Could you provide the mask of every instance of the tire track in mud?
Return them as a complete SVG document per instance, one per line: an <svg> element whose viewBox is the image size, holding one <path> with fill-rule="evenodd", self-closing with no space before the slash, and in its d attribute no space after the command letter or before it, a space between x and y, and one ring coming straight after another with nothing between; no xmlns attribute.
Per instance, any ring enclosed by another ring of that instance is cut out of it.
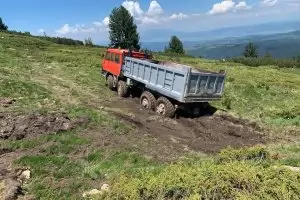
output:
<svg viewBox="0 0 300 200"><path fill-rule="evenodd" d="M258 144L263 144L267 142L267 137L263 134L263 130L256 124L242 119L233 117L226 114L213 114L204 116L197 118L190 118L180 117L176 119L163 118L153 112L143 109L140 105L138 99L118 99L114 100L107 105L108 109L110 108L114 109L117 108L123 112L113 113L120 119L136 126L140 130L162 141L176 146L176 148L188 148L189 150L210 153L218 152L221 149L229 146L234 147L252 146Z"/></svg>

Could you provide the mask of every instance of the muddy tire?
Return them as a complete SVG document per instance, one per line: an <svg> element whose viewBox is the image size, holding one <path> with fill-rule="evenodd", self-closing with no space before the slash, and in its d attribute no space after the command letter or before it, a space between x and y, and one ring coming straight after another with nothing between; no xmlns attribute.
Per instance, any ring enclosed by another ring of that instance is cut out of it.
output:
<svg viewBox="0 0 300 200"><path fill-rule="evenodd" d="M118 80L118 85L117 90L119 97L126 97L128 96L128 92L129 90L127 85L125 81L121 80L119 82Z"/></svg>
<svg viewBox="0 0 300 200"><path fill-rule="evenodd" d="M175 112L175 108L173 104L166 98L164 97L160 97L159 99L158 97L156 108L156 112L163 116L172 118L174 116Z"/></svg>
<svg viewBox="0 0 300 200"><path fill-rule="evenodd" d="M114 82L113 84L114 80L114 79L112 75L110 75L107 77L107 81L108 87L111 91L112 90L114 89Z"/></svg>
<svg viewBox="0 0 300 200"><path fill-rule="evenodd" d="M156 100L155 96L151 93L147 91L143 92L140 98L140 102L143 107L149 110L154 110L156 106Z"/></svg>

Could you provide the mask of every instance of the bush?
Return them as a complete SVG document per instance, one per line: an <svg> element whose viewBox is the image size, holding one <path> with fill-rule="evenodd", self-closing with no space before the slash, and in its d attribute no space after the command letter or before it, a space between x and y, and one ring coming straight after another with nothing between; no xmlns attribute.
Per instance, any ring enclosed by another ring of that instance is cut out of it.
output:
<svg viewBox="0 0 300 200"><path fill-rule="evenodd" d="M11 30L13 31L4 31L2 32L9 33L15 35L28 36L32 37L46 40L57 44L74 45L84 45L83 41L71 39L71 38L52 37L46 36L35 36L31 35L31 33L26 31L26 32L17 31Z"/></svg>
<svg viewBox="0 0 300 200"><path fill-rule="evenodd" d="M125 173L112 181L112 188L110 192L97 197L97 199L284 199L297 199L300 194L300 174L283 168L278 168L272 167L272 161L269 153L264 149L260 147L252 147L254 148L237 150L229 149L225 150L218 155L215 159L195 160L187 162L185 161L169 165L163 168L149 169L142 169L134 175L129 175ZM268 165L261 165L262 161L268 163Z"/></svg>
<svg viewBox="0 0 300 200"><path fill-rule="evenodd" d="M281 68L300 68L300 60L294 59L277 59L269 57L252 58L250 57L239 57L235 58L232 58L228 60L236 63L240 63L248 66L257 67L262 66L273 65L277 66Z"/></svg>

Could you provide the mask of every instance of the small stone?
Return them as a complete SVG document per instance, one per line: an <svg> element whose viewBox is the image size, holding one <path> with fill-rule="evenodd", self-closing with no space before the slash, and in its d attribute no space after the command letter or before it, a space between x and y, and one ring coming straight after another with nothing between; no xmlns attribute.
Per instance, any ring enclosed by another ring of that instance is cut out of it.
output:
<svg viewBox="0 0 300 200"><path fill-rule="evenodd" d="M109 185L107 184L103 184L101 187L101 191L109 191Z"/></svg>
<svg viewBox="0 0 300 200"><path fill-rule="evenodd" d="M5 184L6 188L5 187L4 198L2 199L8 200L13 199L17 199L18 195L22 193L21 183L18 181L10 178L5 180Z"/></svg>
<svg viewBox="0 0 300 200"><path fill-rule="evenodd" d="M147 121L158 121L159 119L163 119L161 117L157 115L153 115L153 116L148 117Z"/></svg>
<svg viewBox="0 0 300 200"><path fill-rule="evenodd" d="M31 175L31 174L30 170L26 170L22 172L20 176L21 180L29 180Z"/></svg>
<svg viewBox="0 0 300 200"><path fill-rule="evenodd" d="M299 167L285 166L285 167L294 172L300 172L300 167Z"/></svg>
<svg viewBox="0 0 300 200"><path fill-rule="evenodd" d="M92 189L91 191L85 192L83 193L82 197L84 198L96 195L102 194L102 192L101 191L96 189Z"/></svg>

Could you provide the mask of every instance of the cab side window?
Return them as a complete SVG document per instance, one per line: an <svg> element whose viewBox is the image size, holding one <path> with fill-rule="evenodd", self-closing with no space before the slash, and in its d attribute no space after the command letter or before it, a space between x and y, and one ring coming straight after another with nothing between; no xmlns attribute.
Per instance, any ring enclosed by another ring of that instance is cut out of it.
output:
<svg viewBox="0 0 300 200"><path fill-rule="evenodd" d="M106 59L107 60L111 60L111 53L109 52L107 52L105 60Z"/></svg>
<svg viewBox="0 0 300 200"><path fill-rule="evenodd" d="M116 54L115 57L115 62L119 64L120 62L120 55Z"/></svg>
<svg viewBox="0 0 300 200"><path fill-rule="evenodd" d="M115 54L113 52L111 55L111 59L109 60L114 61L115 59Z"/></svg>

